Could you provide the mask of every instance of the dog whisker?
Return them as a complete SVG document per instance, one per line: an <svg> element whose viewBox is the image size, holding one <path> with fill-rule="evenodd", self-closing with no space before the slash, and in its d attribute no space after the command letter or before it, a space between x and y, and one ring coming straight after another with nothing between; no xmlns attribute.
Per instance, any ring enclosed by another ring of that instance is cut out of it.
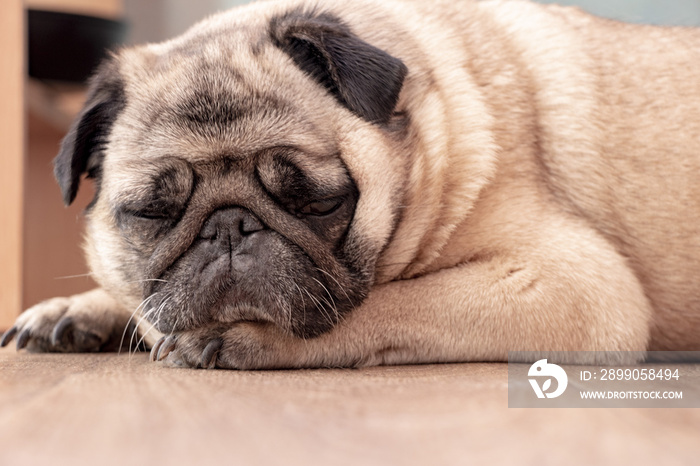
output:
<svg viewBox="0 0 700 466"><path fill-rule="evenodd" d="M93 273L86 273L84 274L70 275L68 276L54 277L55 280L61 280L66 279L79 278L90 277L94 275Z"/></svg>
<svg viewBox="0 0 700 466"><path fill-rule="evenodd" d="M158 293L156 292L144 299L136 308L132 313L125 326L122 335L120 342L118 354L121 354L121 350L123 346L125 337L128 330L129 326L133 320L137 313L147 305ZM129 346L129 353L131 349L131 345Z"/></svg>
<svg viewBox="0 0 700 466"><path fill-rule="evenodd" d="M345 287L342 286L335 277L334 277L329 273L322 269L318 267L316 267L316 269L324 274L334 281L340 290L343 292L347 299L350 304L355 308L355 304L348 294Z"/></svg>

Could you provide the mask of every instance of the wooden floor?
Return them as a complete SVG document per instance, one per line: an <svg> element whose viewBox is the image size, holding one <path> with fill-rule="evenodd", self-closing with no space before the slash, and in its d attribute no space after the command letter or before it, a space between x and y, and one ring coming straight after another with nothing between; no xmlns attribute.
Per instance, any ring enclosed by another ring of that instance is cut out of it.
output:
<svg viewBox="0 0 700 466"><path fill-rule="evenodd" d="M358 370L317 370L248 372L172 369L148 362L146 355L56 355L17 353L12 349L0 350L0 465L89 465L155 464L166 466L185 464L283 464L288 465L385 464L529 464L533 465L608 464L700 464L700 410L580 410L546 409L515 410L507 408L507 372L505 364L476 364L370 368Z"/></svg>

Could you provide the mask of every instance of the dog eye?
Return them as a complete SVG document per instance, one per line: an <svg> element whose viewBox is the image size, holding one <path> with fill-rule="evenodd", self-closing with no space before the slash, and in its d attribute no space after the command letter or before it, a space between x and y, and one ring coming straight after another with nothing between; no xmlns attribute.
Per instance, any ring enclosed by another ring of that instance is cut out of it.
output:
<svg viewBox="0 0 700 466"><path fill-rule="evenodd" d="M173 209L161 208L157 206L150 206L147 208L131 208L127 207L120 209L121 214L123 214L133 218L156 221L154 220L168 220L173 218L176 214Z"/></svg>
<svg viewBox="0 0 700 466"><path fill-rule="evenodd" d="M137 212L129 212L130 215L137 218L151 220L161 220L168 219L171 217L164 213L156 212L142 211Z"/></svg>
<svg viewBox="0 0 700 466"><path fill-rule="evenodd" d="M340 199L334 198L335 199L330 199L311 202L300 209L299 212L304 215L313 215L318 216L327 215L333 212L340 206L342 202Z"/></svg>

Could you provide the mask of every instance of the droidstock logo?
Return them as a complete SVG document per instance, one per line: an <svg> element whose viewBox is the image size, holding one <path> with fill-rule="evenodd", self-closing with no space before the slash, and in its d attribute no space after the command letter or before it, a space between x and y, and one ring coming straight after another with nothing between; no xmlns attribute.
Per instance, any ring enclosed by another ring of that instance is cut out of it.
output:
<svg viewBox="0 0 700 466"><path fill-rule="evenodd" d="M547 359L543 359L534 363L530 368L528 372L528 376L537 378L532 378L528 379L538 398L555 398L563 394L567 387L568 383L568 378L566 373L559 365L547 363ZM552 384L552 379L556 379L557 383L556 390L549 392ZM538 379L542 380L542 385L540 386Z"/></svg>

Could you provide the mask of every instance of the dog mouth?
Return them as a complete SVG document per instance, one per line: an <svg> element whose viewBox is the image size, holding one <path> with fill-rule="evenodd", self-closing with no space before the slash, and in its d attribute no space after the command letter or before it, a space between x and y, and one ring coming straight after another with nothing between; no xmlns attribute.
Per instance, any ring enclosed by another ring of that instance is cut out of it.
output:
<svg viewBox="0 0 700 466"><path fill-rule="evenodd" d="M351 308L327 291L324 297L319 289L309 290L303 285L296 283L293 287L298 291L294 295L288 289L284 294L272 284L260 284L254 291L234 281L228 286L216 286L197 295L170 290L166 286L153 294L144 316L161 333L181 332L218 324L232 324L243 321L267 323L272 324L289 334L304 338L312 338L328 331L338 324ZM318 287L327 290L327 286L321 283Z"/></svg>
<svg viewBox="0 0 700 466"><path fill-rule="evenodd" d="M271 323L287 333L306 338L315 337L333 328L353 306L350 293L345 289L339 290L337 280L333 281L328 273L320 270L302 250L271 230L264 230L245 240L246 244L214 254L208 254L207 244L194 245L189 252L176 261L151 288L147 298L148 304L143 315L162 333L180 332L217 324L229 324L241 321L251 321Z"/></svg>

